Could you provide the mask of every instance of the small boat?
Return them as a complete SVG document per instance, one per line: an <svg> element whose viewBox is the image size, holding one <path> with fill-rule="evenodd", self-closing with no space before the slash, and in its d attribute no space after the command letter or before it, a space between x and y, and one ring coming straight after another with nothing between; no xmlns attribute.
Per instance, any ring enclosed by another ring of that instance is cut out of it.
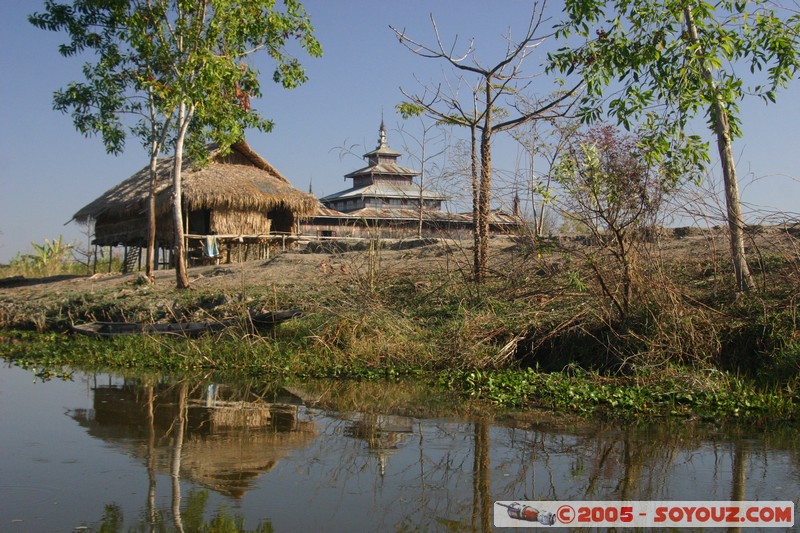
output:
<svg viewBox="0 0 800 533"><path fill-rule="evenodd" d="M301 315L302 311L299 309L288 309L290 310L285 310L253 314L255 313L250 313L250 320L256 328L268 328L286 321Z"/></svg>
<svg viewBox="0 0 800 533"><path fill-rule="evenodd" d="M198 335L213 328L216 324L207 322L163 323L147 324L141 323L96 321L82 324L77 324L70 326L73 332L89 336L106 337L137 335L159 335L170 334L191 337Z"/></svg>
<svg viewBox="0 0 800 533"><path fill-rule="evenodd" d="M82 324L73 324L71 328L73 332L89 336L102 337L108 337L138 335L175 335L189 337L194 337L208 331L218 331L236 324L243 324L242 319L236 318L215 321L197 322L154 323L114 322L95 321ZM256 329L267 329L302 314L302 310L296 309L261 313L250 313L249 320Z"/></svg>

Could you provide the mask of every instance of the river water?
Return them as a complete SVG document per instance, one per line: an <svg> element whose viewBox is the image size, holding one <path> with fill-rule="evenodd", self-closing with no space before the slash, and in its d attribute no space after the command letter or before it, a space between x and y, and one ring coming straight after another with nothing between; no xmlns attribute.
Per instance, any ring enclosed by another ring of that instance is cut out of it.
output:
<svg viewBox="0 0 800 533"><path fill-rule="evenodd" d="M210 377L189 381L78 373L69 380L42 381L31 371L1 363L0 380L0 531L48 532L67 531L180 531L217 530L295 532L360 531L492 531L494 500L772 500L800 502L800 430L791 427L717 429L681 421L634 425L567 421L551 415L498 420L444 416L441 407L430 417L423 406L388 400L394 386L372 384L365 394L357 384L319 383L285 388L260 384L219 383ZM403 399L402 384L395 394Z"/></svg>

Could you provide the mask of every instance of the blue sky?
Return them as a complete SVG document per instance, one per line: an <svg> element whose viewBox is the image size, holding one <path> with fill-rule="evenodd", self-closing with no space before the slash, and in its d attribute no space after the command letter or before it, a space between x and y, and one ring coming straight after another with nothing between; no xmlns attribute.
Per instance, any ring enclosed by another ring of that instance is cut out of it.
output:
<svg viewBox="0 0 800 533"><path fill-rule="evenodd" d="M403 150L399 133L392 131L401 122L393 107L403 99L398 87L417 90L416 76L427 82L443 79L442 64L416 57L400 44L388 25L404 28L422 42L431 43L433 38L429 15L434 14L441 33L449 43L457 35L462 48L474 36L478 55L487 64L495 61L504 46L502 38L510 28L515 36L524 33L531 2L468 0L343 1L308 0L304 1L324 50L322 59L303 58L310 81L290 92L272 83L270 63L261 61L263 98L253 105L276 124L271 134L253 133L247 138L252 147L304 191L313 183L313 192L320 197L347 187L343 176L362 165L356 157L340 157L339 147L353 144L358 155L374 148L383 112L392 148ZM78 225L68 223L73 213L118 182L147 164L147 156L136 139L130 138L124 155L107 155L99 138L86 139L74 130L70 117L52 110L52 92L72 81L81 79L80 67L87 58L65 59L56 52L63 36L37 29L27 23L27 15L43 7L39 0L3 0L0 4L0 186L0 262L6 262L17 253L31 250L30 241L40 242L63 235L66 240L86 241ZM745 203L800 213L800 133L800 82L778 96L778 103L767 107L757 99L743 103L744 138L735 144ZM514 170L517 149L506 139L500 138L492 161L499 170ZM544 78L531 87L542 96L554 88ZM544 54L528 58L528 72L537 73ZM415 167L413 160L404 157L400 162Z"/></svg>

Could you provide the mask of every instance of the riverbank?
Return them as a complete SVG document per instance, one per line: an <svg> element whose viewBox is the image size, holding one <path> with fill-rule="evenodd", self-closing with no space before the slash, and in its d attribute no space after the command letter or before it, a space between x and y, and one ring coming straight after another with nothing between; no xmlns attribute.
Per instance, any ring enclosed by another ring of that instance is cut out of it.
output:
<svg viewBox="0 0 800 533"><path fill-rule="evenodd" d="M679 416L683 417L800 420L800 338L796 322L800 276L797 227L751 228L749 249L759 286L752 294L736 296L732 291L724 233L683 228L652 236L638 248L632 302L622 317L614 297L623 289L608 249L576 236L538 240L505 237L492 239L489 279L479 287L469 281L471 252L468 243L447 240L384 242L371 254L368 243L312 245L262 261L193 268L191 290L175 291L172 271L159 271L155 285L145 284L135 274L36 280L12 279L0 283L1 352L20 363L57 369L67 365L190 371L205 369L256 377L390 379L425 379L469 397L512 408L543 408L614 417ZM248 312L300 307L304 316L281 325L269 336L258 335L243 319L240 326L192 340L141 338L96 341L66 334L69 324L91 320L158 321L203 320L246 316Z"/></svg>

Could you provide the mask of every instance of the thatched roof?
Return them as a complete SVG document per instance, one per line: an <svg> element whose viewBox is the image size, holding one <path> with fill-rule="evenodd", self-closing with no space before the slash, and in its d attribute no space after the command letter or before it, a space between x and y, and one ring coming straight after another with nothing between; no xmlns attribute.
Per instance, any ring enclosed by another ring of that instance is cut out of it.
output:
<svg viewBox="0 0 800 533"><path fill-rule="evenodd" d="M184 207L190 210L211 209L266 212L277 207L288 209L301 217L313 215L318 204L315 198L294 188L285 177L242 141L232 146L230 154L222 156L219 150L212 150L207 166L199 167L185 158L182 173ZM107 191L73 215L73 219L81 223L103 216L122 218L142 216L146 211L149 189L149 165ZM171 210L172 173L174 157L159 159L156 193L156 213L160 214Z"/></svg>

